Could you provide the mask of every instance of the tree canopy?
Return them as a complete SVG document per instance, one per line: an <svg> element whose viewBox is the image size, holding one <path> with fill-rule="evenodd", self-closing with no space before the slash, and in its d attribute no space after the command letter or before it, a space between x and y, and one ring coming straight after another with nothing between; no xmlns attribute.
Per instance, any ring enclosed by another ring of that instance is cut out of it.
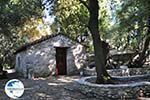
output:
<svg viewBox="0 0 150 100"><path fill-rule="evenodd" d="M23 30L29 30L33 29L33 26L34 25L28 22L30 19L30 22L32 18L36 19L42 18L42 4L41 0L1 0L0 3L0 39L1 42L0 47L0 56L1 64L4 66L9 66L13 67L14 65L14 57L13 53L17 47L21 45L22 44L26 43L28 40L25 35L26 35L25 31ZM33 34L35 33L29 32L27 33ZM29 27L25 27L28 25ZM32 27L30 27L31 25ZM36 33L37 35L37 32Z"/></svg>
<svg viewBox="0 0 150 100"><path fill-rule="evenodd" d="M142 51L142 55L147 54L147 50L149 45L150 35L149 31L150 29L149 25L150 13L150 0L128 0L124 1L122 0L43 0L45 1L37 0L0 0L0 43L1 41L0 48L0 56L1 64L6 65L13 65L12 61L13 57L13 53L17 47L23 44L28 42L33 41L39 38L43 35L51 34L57 32L59 28L63 33L68 35L76 39L80 35L89 35L89 42L88 46L94 49L88 49L95 53L96 57L95 58L95 62L97 67L97 73L101 72L103 74L97 74L100 76L105 76L106 72L105 65L106 60L108 51L107 46L108 44L102 41L108 41L111 47L121 50L130 49L134 50L137 49ZM48 16L53 16L54 20L49 23L45 23L45 21L46 17L44 14L47 9ZM140 56L139 58L143 60Z"/></svg>

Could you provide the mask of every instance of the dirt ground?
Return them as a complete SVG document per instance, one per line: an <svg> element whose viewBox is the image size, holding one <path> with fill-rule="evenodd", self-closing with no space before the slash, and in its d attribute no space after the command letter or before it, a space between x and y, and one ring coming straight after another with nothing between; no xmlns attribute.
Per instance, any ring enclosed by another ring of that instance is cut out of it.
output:
<svg viewBox="0 0 150 100"><path fill-rule="evenodd" d="M23 83L25 87L25 91L22 97L18 99L25 100L98 100L95 98L90 98L80 92L78 89L79 84L75 81L77 80L81 77L77 76L60 76L58 77L50 77L46 79L43 78L39 79L26 79L20 78L19 81L20 79ZM10 98L5 94L4 89L6 82L10 79L2 79L4 80L0 80L0 100L10 100Z"/></svg>

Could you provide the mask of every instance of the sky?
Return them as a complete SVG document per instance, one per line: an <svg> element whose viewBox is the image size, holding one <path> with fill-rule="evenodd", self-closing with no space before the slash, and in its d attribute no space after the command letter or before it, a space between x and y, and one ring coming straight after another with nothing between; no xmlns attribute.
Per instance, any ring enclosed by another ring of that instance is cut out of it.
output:
<svg viewBox="0 0 150 100"><path fill-rule="evenodd" d="M52 2L51 4L51 0L43 0L44 8L45 6L44 13L44 17L43 18L44 22L48 24L52 24L54 21L55 17L56 16L52 15L52 7L54 3Z"/></svg>

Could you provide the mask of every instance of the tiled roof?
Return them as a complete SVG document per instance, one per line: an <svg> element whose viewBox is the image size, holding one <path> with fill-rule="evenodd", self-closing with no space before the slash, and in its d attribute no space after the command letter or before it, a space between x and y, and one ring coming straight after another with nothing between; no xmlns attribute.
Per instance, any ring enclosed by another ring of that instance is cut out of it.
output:
<svg viewBox="0 0 150 100"><path fill-rule="evenodd" d="M57 33L55 34L44 36L41 38L29 43L27 43L16 50L14 54L16 54L27 49L27 48L31 46L42 42L51 38L55 37L59 35L63 35L78 43L79 43L79 42L72 39L66 35L62 33Z"/></svg>

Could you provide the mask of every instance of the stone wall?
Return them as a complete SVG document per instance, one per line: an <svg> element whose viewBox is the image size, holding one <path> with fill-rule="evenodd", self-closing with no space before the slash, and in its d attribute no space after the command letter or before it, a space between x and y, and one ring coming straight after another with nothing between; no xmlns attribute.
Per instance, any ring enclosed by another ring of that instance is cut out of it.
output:
<svg viewBox="0 0 150 100"><path fill-rule="evenodd" d="M79 89L81 93L83 93L84 94L90 98L90 97L94 97L100 100L114 100L112 99L117 100L137 100L138 96L139 98L140 93L139 93L141 89L143 92L144 93L145 92L150 94L149 91L150 93L150 82L149 82L150 80L145 81L141 82L137 82L136 84L136 82L127 84L115 84L117 85L109 84L104 84L106 85L100 84L96 84L88 82L87 79L92 78L94 77L85 77L83 78L82 78L78 81L80 85Z"/></svg>
<svg viewBox="0 0 150 100"><path fill-rule="evenodd" d="M128 75L126 75L128 74L124 75L123 71L124 69L118 69L108 70L108 73L111 75L116 76L132 76L137 75L150 74L150 68L128 68L128 72L129 70ZM126 70L127 69L125 69L125 70Z"/></svg>
<svg viewBox="0 0 150 100"><path fill-rule="evenodd" d="M107 70L110 75L113 76L132 76L137 75L150 74L150 68L148 67L146 68L134 68L120 69L122 68L118 69L115 69ZM91 76L96 75L96 72L94 68L92 69L84 69L84 74L88 76Z"/></svg>
<svg viewBox="0 0 150 100"><path fill-rule="evenodd" d="M123 75L124 69L116 69L108 70L108 73L115 78L119 79L122 83L118 84L94 84L96 76L93 76L94 75L96 75L95 69L89 69L84 70L84 73L87 75L92 75L92 76L86 77L81 78L78 82L80 85L79 89L81 93L82 93L90 97L92 97L96 98L100 100L113 100L111 99L118 100L137 100L140 94L141 93L139 93L142 89L143 93L150 95L150 68L129 68L128 71L129 71L129 75ZM128 80L126 84L124 81L126 80ZM145 100L145 99L143 99L141 100ZM149 100L147 98L146 100Z"/></svg>
<svg viewBox="0 0 150 100"><path fill-rule="evenodd" d="M21 52L16 55L16 68L17 72L21 73L24 77L28 77L29 78L33 76L36 77L44 77L50 75L54 75L55 73L56 64L56 60L55 58L56 52L55 47L68 47L67 52L67 74L73 74L78 72L81 68L85 66L87 57L86 56L86 51L84 46L78 43L76 43L68 38L62 35L58 35L58 36L51 38L40 43L34 45L28 48L27 49L27 50Z"/></svg>

